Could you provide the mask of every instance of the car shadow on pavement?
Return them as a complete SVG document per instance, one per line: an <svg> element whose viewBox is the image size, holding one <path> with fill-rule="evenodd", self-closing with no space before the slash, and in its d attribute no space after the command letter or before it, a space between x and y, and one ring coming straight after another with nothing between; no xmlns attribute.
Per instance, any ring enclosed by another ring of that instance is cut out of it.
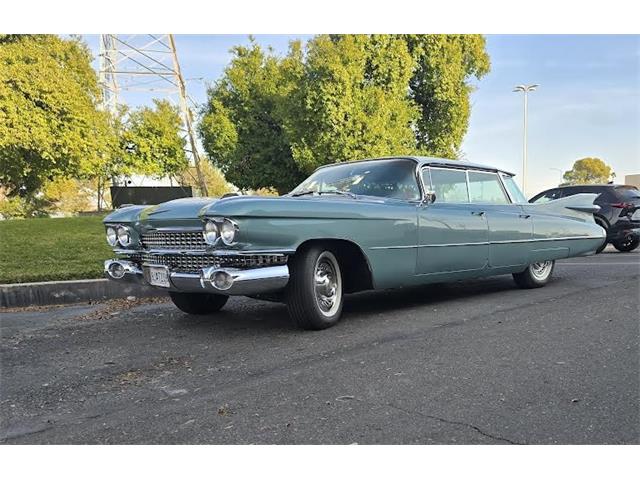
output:
<svg viewBox="0 0 640 480"><path fill-rule="evenodd" d="M347 295L345 299L344 312L347 316L341 323L348 322L350 317L358 317L374 313L398 313L408 309L445 303L456 300L464 300L477 296L508 291L516 288L510 275L487 279L473 280L380 291L370 291ZM199 316L185 314L175 311L175 326L199 332L214 331L218 334L235 334L245 331L257 334L262 331L273 333L300 332L290 319L285 304L248 299L231 299L225 308L216 314ZM367 321L375 321L375 318L367 318Z"/></svg>
<svg viewBox="0 0 640 480"><path fill-rule="evenodd" d="M374 292L364 292L348 296L344 309L345 313L355 314L407 309L412 308L450 302L456 300L466 300L476 296L512 290L516 289L511 276L501 276L488 279L470 280L447 283L439 283L421 286Z"/></svg>

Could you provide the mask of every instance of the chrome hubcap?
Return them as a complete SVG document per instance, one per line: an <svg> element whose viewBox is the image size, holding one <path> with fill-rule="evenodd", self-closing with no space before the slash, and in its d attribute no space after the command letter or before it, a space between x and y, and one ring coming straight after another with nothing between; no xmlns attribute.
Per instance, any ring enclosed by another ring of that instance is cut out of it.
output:
<svg viewBox="0 0 640 480"><path fill-rule="evenodd" d="M321 312L325 316L330 317L334 315L339 308L342 294L341 276L337 261L333 254L329 252L323 252L319 257L316 263L314 271L315 300Z"/></svg>
<svg viewBox="0 0 640 480"><path fill-rule="evenodd" d="M552 261L546 261L542 262L531 264L530 270L533 277L539 280L544 280L550 275L553 263Z"/></svg>

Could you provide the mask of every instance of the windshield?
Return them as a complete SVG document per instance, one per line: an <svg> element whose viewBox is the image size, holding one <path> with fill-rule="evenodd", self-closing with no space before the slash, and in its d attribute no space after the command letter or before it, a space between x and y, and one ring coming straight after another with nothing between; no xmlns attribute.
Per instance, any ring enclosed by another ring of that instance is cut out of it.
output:
<svg viewBox="0 0 640 480"><path fill-rule="evenodd" d="M391 159L339 164L319 169L293 190L290 194L294 196L309 193L343 193L401 199L409 201L415 201L420 200L420 192L416 177L416 164L413 160L399 159Z"/></svg>
<svg viewBox="0 0 640 480"><path fill-rule="evenodd" d="M514 203L528 203L528 201L515 182L514 178L510 175L502 174L503 181L505 186L509 193Z"/></svg>

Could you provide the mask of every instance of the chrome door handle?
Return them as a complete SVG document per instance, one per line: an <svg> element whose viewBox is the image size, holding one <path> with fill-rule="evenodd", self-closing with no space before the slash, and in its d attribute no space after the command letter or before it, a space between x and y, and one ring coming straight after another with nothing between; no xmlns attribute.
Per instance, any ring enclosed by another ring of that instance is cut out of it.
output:
<svg viewBox="0 0 640 480"><path fill-rule="evenodd" d="M474 215L478 216L482 216L486 213L483 211L472 211L471 214Z"/></svg>
<svg viewBox="0 0 640 480"><path fill-rule="evenodd" d="M520 219L521 218L526 219L530 218L531 215L529 214L519 214Z"/></svg>

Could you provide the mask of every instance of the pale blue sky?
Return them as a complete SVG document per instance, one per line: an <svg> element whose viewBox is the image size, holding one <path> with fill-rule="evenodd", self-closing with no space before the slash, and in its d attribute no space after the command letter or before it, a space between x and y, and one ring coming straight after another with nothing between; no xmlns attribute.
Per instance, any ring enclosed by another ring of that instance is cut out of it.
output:
<svg viewBox="0 0 640 480"><path fill-rule="evenodd" d="M462 147L466 160L494 165L520 174L522 161L522 94L511 93L514 85L524 83L540 83L539 89L530 95L529 116L528 195L557 184L561 174L551 168L568 169L575 160L587 156L598 156L613 167L621 183L625 174L640 173L640 36L556 35L488 35L486 44L492 63L491 72L480 81L474 81L477 88L472 97L472 111L470 125ZM248 35L177 35L176 40L180 61L190 94L196 102L205 102L206 83L218 79L230 58L229 49L235 45L248 43ZM256 35L259 44L272 46L277 53L285 53L290 39L307 38L299 35ZM98 35L85 35L85 40L97 56ZM134 104L149 101L139 94L125 94L125 99Z"/></svg>

